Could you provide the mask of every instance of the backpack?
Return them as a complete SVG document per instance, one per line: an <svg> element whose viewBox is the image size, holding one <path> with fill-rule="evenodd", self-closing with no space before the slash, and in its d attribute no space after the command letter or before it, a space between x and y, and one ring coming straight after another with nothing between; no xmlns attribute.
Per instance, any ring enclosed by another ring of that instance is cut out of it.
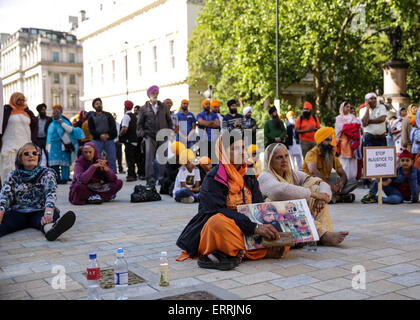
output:
<svg viewBox="0 0 420 320"><path fill-rule="evenodd" d="M137 185L134 189L134 193L131 194L131 202L134 203L144 202L159 201L161 200L161 197L154 186L153 187L149 187L141 185Z"/></svg>

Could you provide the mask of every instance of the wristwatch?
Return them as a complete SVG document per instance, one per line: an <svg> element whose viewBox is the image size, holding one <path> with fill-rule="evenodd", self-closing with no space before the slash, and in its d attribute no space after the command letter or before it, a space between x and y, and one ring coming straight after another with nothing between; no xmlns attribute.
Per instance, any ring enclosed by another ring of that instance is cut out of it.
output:
<svg viewBox="0 0 420 320"><path fill-rule="evenodd" d="M46 211L45 214L49 215L53 215L54 212L50 210L48 211Z"/></svg>

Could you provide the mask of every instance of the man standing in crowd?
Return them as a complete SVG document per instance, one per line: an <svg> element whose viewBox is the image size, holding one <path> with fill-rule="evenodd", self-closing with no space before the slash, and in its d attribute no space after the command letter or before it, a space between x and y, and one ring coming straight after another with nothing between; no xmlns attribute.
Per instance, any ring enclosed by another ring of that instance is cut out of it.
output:
<svg viewBox="0 0 420 320"><path fill-rule="evenodd" d="M210 111L210 100L206 100L208 99L202 101L201 105L203 109L203 111L197 115L197 120L200 131L200 156L209 156L213 163L217 163L214 151L212 149L212 145L217 139L219 135L218 128L219 130L221 125L217 115Z"/></svg>
<svg viewBox="0 0 420 320"><path fill-rule="evenodd" d="M245 107L243 111L244 118L243 127L245 129L251 130L252 132L252 139L251 143L247 143L250 141L246 141L246 146L253 144L255 145L256 143L256 135L257 129L258 129L256 120L253 117L252 119L252 114L253 110L252 107L248 106L249 107Z"/></svg>
<svg viewBox="0 0 420 320"><path fill-rule="evenodd" d="M244 117L243 115L238 113L237 110L237 104L235 100L229 100L227 104L229 109L229 113L228 114L224 116L223 121L222 127L223 129L227 129L230 131L234 129L243 129L243 125Z"/></svg>
<svg viewBox="0 0 420 320"><path fill-rule="evenodd" d="M121 123L121 128L119 137L119 141L125 145L125 154L127 166L127 176L126 181L129 182L136 181L137 179L135 168L136 162L136 153L138 145L137 130L137 118L132 111L134 105L132 101L127 100L124 104L124 116Z"/></svg>
<svg viewBox="0 0 420 320"><path fill-rule="evenodd" d="M342 202L350 203L355 200L355 194L349 193L357 187L357 182L354 178L349 180L338 158L336 157L335 152L336 142L334 128L326 127L317 131L314 137L316 144L314 148L308 151L303 164L302 171L309 175L321 178L322 180L330 185L332 193L331 204ZM335 173L331 172L334 167Z"/></svg>
<svg viewBox="0 0 420 320"><path fill-rule="evenodd" d="M39 114L38 119L38 128L37 145L41 148L46 159L46 163L48 163L48 156L46 151L46 147L47 129L49 125L52 121L52 118L47 116L46 109L47 111L47 107L44 103L37 106L36 109Z"/></svg>
<svg viewBox="0 0 420 320"><path fill-rule="evenodd" d="M264 129L265 147L273 143L284 143L286 136L286 129L282 120L278 116L277 110L273 105L269 110L270 119L265 122Z"/></svg>
<svg viewBox="0 0 420 320"><path fill-rule="evenodd" d="M365 107L360 110L360 117L362 124L364 134L363 139L363 147L380 146L387 146L386 131L386 124L387 110L385 106L377 103L377 95L374 93L368 93L365 97ZM364 179L363 183L366 189L370 184L370 179Z"/></svg>
<svg viewBox="0 0 420 320"><path fill-rule="evenodd" d="M299 143L300 142L295 130L295 115L293 111L289 111L286 115L287 121L286 123L287 133L286 145L289 150L290 158L291 163L294 170L301 171L302 167L303 157L301 147Z"/></svg>
<svg viewBox="0 0 420 320"><path fill-rule="evenodd" d="M179 126L179 130L177 134L176 141L180 141L190 149L195 143L195 137L194 135L196 127L196 119L194 114L188 110L189 106L189 101L185 99L181 101L181 106L180 111L176 114Z"/></svg>
<svg viewBox="0 0 420 320"><path fill-rule="evenodd" d="M159 87L153 86L147 90L147 95L150 99L140 110L137 126L138 134L144 139L146 156L145 169L147 185L151 186L155 186L156 182L154 175L154 161L156 156L156 152L162 143L167 143L167 137L165 137L165 141L157 141L156 138L159 131L163 129L172 129L172 122L170 112L166 105L159 101L158 102ZM164 164L159 164L159 180L163 175Z"/></svg>
<svg viewBox="0 0 420 320"><path fill-rule="evenodd" d="M299 134L299 139L300 141L303 158L305 158L307 152L316 146L314 137L315 133L320 127L320 122L317 116L311 113L313 107L311 103L305 101L303 108L303 114L296 120L295 129L296 133Z"/></svg>
<svg viewBox="0 0 420 320"><path fill-rule="evenodd" d="M210 107L211 111L217 115L220 123L221 124L223 123L223 119L224 117L220 112L220 102L217 100L215 99L211 101Z"/></svg>
<svg viewBox="0 0 420 320"><path fill-rule="evenodd" d="M123 168L122 161L122 144L119 140L120 131L121 127L117 120L117 115L116 113L112 113L113 117L116 122L117 136L114 140L114 141L116 148L116 157L118 168L118 170L120 174L124 174L125 172Z"/></svg>
<svg viewBox="0 0 420 320"><path fill-rule="evenodd" d="M93 137L93 142L97 149L99 157L105 150L108 163L111 169L117 174L116 161L116 149L114 140L117 136L117 132L116 125L115 121L111 113L103 111L103 106L102 101L99 97L93 100L92 105L96 112L89 113L88 123L89 131Z"/></svg>

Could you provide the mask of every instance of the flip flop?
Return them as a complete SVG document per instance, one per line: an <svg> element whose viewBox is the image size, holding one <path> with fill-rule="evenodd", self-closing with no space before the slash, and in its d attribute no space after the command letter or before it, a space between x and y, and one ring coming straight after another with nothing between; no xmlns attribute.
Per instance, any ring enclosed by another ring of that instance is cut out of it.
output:
<svg viewBox="0 0 420 320"><path fill-rule="evenodd" d="M236 267L240 264L240 257L232 257L218 251L216 251L208 255L203 255L198 258L198 263L199 267L209 269L215 269L219 270L226 271L230 270Z"/></svg>

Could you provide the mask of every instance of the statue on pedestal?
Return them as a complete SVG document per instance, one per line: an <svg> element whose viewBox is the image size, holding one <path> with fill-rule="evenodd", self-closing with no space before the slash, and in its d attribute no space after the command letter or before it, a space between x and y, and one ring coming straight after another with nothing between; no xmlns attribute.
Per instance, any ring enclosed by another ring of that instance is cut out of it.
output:
<svg viewBox="0 0 420 320"><path fill-rule="evenodd" d="M402 32L401 28L398 26L395 28L390 28L388 32L388 36L392 49L392 60L399 60L398 57L398 52L402 47Z"/></svg>

